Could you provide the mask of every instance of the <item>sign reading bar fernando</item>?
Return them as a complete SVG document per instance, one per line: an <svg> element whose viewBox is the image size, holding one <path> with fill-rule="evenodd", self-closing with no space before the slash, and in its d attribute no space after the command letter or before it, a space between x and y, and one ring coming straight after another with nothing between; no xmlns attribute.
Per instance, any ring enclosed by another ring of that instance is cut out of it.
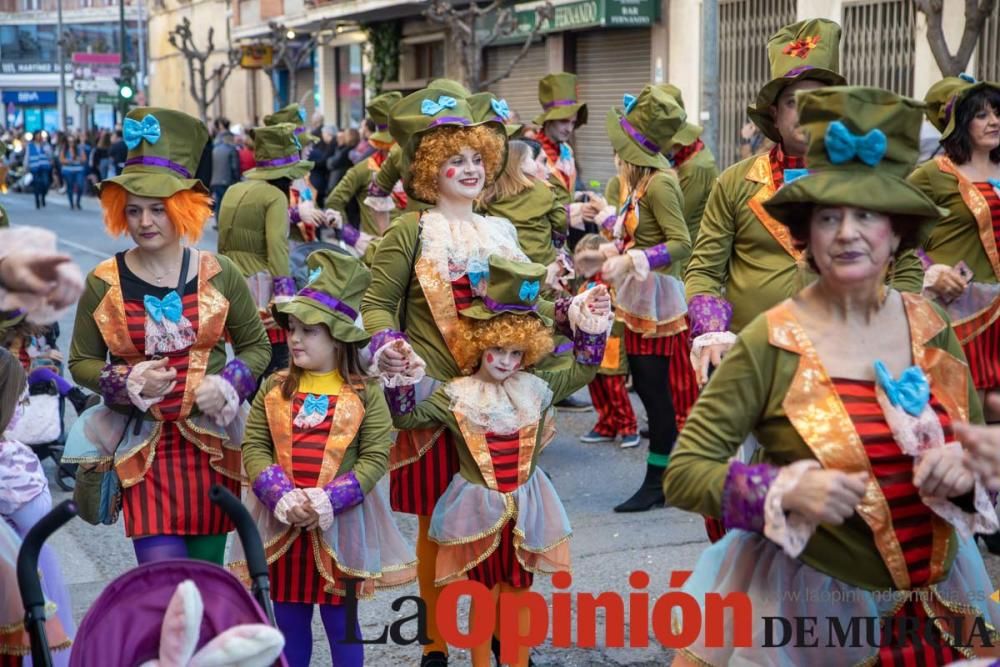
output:
<svg viewBox="0 0 1000 667"><path fill-rule="evenodd" d="M639 28L651 26L657 22L660 2L656 0L578 0L567 2L553 1L553 16L542 25L540 30L541 34L601 27L618 28ZM517 28L512 34L497 40L496 44L523 42L524 37L530 33L535 21L535 8L543 3L532 2L517 5ZM492 28L489 21L484 21L485 32Z"/></svg>

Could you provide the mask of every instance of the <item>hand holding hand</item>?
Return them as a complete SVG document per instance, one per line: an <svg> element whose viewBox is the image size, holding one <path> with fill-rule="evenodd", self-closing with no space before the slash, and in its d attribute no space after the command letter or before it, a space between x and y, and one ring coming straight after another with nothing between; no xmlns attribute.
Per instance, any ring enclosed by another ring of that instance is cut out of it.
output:
<svg viewBox="0 0 1000 667"><path fill-rule="evenodd" d="M584 305L590 313L600 317L608 317L611 312L611 298L608 289L603 285L598 285L588 291L585 297Z"/></svg>
<svg viewBox="0 0 1000 667"><path fill-rule="evenodd" d="M783 508L787 511L796 512L810 521L832 525L840 525L854 513L864 494L868 479L868 472L847 473L835 470L813 469L804 473L795 487L783 496Z"/></svg>
<svg viewBox="0 0 1000 667"><path fill-rule="evenodd" d="M614 285L618 285L626 278L633 268L633 259L629 254L624 254L608 258L602 266L601 273L604 279Z"/></svg>
<svg viewBox="0 0 1000 667"><path fill-rule="evenodd" d="M914 485L922 496L946 499L962 495L972 490L976 479L966 465L962 447L946 446L932 449L919 456L914 471Z"/></svg>
<svg viewBox="0 0 1000 667"><path fill-rule="evenodd" d="M966 279L953 267L947 271L943 271L931 287L930 290L940 297L944 301L949 303L962 295L966 288L967 284Z"/></svg>
<svg viewBox="0 0 1000 667"><path fill-rule="evenodd" d="M398 339L393 341L384 349L379 357L378 364L380 372L387 375L395 375L405 373L409 367L411 361L411 357L416 357L415 353L410 345L406 340Z"/></svg>
<svg viewBox="0 0 1000 667"><path fill-rule="evenodd" d="M699 360L699 366L695 369L697 381L700 387L704 386L709 381L709 373L710 367L718 367L724 357L728 352L732 348L733 344L725 343L714 344L703 348Z"/></svg>
<svg viewBox="0 0 1000 667"><path fill-rule="evenodd" d="M159 398L167 395L176 387L177 370L168 367L168 360L165 358L155 360L149 364L144 373L145 384L141 394L144 398L151 399Z"/></svg>
<svg viewBox="0 0 1000 667"><path fill-rule="evenodd" d="M195 402L199 409L204 413L210 415L218 415L226 405L226 398L223 392L215 382L203 382L195 389Z"/></svg>

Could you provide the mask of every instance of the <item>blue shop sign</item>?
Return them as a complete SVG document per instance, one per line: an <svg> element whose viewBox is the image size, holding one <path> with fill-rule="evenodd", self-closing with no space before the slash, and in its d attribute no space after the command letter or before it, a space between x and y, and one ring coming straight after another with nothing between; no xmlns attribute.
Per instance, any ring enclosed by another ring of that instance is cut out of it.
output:
<svg viewBox="0 0 1000 667"><path fill-rule="evenodd" d="M56 105L58 102L57 91L53 90L15 90L2 92L2 100L3 104L27 105Z"/></svg>

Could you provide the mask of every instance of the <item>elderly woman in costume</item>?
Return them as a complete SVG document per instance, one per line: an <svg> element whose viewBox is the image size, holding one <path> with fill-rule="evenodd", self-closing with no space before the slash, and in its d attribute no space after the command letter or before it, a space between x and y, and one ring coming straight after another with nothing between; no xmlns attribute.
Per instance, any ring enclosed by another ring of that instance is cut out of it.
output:
<svg viewBox="0 0 1000 667"><path fill-rule="evenodd" d="M981 475L967 464L952 425L983 420L981 408L957 338L941 308L923 298L887 287L885 279L893 264L943 212L905 179L918 156L922 104L877 88L830 87L799 95L800 119L810 138L806 158L809 174L786 186L765 204L769 214L782 223L819 276L816 282L749 323L700 396L681 435L663 484L668 502L678 507L721 518L729 533L704 552L684 590L702 601L707 593L745 592L753 603L751 646L709 647L701 636L674 664L820 664L942 665L965 656L997 650L995 631L1000 615L988 598L993 589L972 535L997 531L997 520ZM834 623L816 625L817 650L795 642L779 647L761 647L763 617L835 616L841 627L863 617L892 619L873 630L874 642L836 642ZM748 465L732 457L751 431L761 443L756 465ZM968 635L974 623L985 621L992 649ZM836 605L811 601L805 591L823 591ZM905 632L900 628L916 622L920 633Z"/></svg>
<svg viewBox="0 0 1000 667"><path fill-rule="evenodd" d="M926 97L929 119L941 133L941 143L944 153L920 166L910 177L911 182L948 213L933 229L924 247L929 261L925 283L928 291L948 312L968 360L974 383L983 402L987 422L1000 422L1000 254L997 249L1000 238L1000 84L974 81L967 75L945 79L932 86Z"/></svg>
<svg viewBox="0 0 1000 667"><path fill-rule="evenodd" d="M537 467L537 458L547 440L545 415L553 410L553 404L591 381L603 356L607 333L613 319L603 287L590 291L583 305L574 341L575 363L556 370L535 370L533 366L554 348L549 321L539 312L538 295L546 273L546 267L490 257L487 291L460 315L458 347L463 348L467 375L447 382L414 407L416 390L413 386L387 390L397 428L432 428L442 423L452 435L461 465L434 509L429 536L438 546L435 580L438 586L466 578L483 584L491 593L494 608L501 593L515 594L529 590L535 573L570 572L569 541L571 531L566 513L551 481ZM497 664L529 665L527 646L509 655L500 655L496 639L471 648L473 666L489 667L491 650L497 654ZM477 617L493 618L499 623L499 607L486 612L473 602L468 623L475 626ZM527 634L531 617L526 608L519 611L519 632Z"/></svg>
<svg viewBox="0 0 1000 667"><path fill-rule="evenodd" d="M211 212L211 201L203 185L192 177L208 134L203 124L181 112L145 107L132 110L124 121L129 153L123 174L102 182L101 199L106 227L114 236L128 234L135 246L99 264L90 274L77 312L68 367L79 385L100 393L105 403L85 413L75 425L67 446L66 458L85 465L107 464L111 459L121 482L124 523L140 562L190 556L221 563L231 521L206 496L216 482L239 494L242 479L240 405L252 393L270 358L270 346L247 283L230 260L186 246L198 238ZM226 341L231 342L236 357L227 361Z"/></svg>

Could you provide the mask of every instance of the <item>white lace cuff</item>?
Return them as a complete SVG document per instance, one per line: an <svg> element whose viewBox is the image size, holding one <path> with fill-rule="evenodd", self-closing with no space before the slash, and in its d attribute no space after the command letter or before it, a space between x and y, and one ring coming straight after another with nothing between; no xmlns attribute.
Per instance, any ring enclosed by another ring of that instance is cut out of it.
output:
<svg viewBox="0 0 1000 667"><path fill-rule="evenodd" d="M302 489L297 488L284 494L279 500L274 509L274 515L277 520L287 525L290 525L287 515L290 510L308 498Z"/></svg>
<svg viewBox="0 0 1000 667"><path fill-rule="evenodd" d="M992 534L997 532L1000 528L996 511L991 501L983 479L980 475L976 475L973 490L973 500L974 512L970 513L961 508L950 499L944 498L923 498L924 503L936 514L953 526L961 538L968 539L975 534ZM951 442L943 445L943 448L963 450L960 442ZM921 457L917 456L914 467L918 466Z"/></svg>
<svg viewBox="0 0 1000 667"><path fill-rule="evenodd" d="M390 212L395 208L395 202L391 196L379 197L369 195L363 200L363 204L376 211L385 213Z"/></svg>
<svg viewBox="0 0 1000 667"><path fill-rule="evenodd" d="M569 226L578 229L584 229L583 209L585 205L584 203L575 203L569 204L567 208L567 217Z"/></svg>
<svg viewBox="0 0 1000 667"><path fill-rule="evenodd" d="M216 414L210 414L214 422L219 426L224 428L230 424L235 418L239 411L241 401L237 392L233 385L220 376L216 375L209 375L203 378L202 384L206 384L217 387L222 393L225 399L225 403L221 410Z"/></svg>
<svg viewBox="0 0 1000 667"><path fill-rule="evenodd" d="M384 388L393 388L418 384L426 376L426 362L418 356L409 343L404 340L391 340L376 350L371 357L370 367L372 376L379 378ZM408 370L402 373L392 374L383 373L379 371L379 360L386 350L394 346L398 350L408 355L410 366Z"/></svg>
<svg viewBox="0 0 1000 667"><path fill-rule="evenodd" d="M800 555L818 525L795 512L785 512L782 505L784 496L796 486L804 473L812 469L817 469L821 467L818 461L809 459L797 461L782 468L768 490L765 500L765 518L764 535L780 546L788 557L796 558Z"/></svg>
<svg viewBox="0 0 1000 667"><path fill-rule="evenodd" d="M644 281L649 275L650 271L650 267L647 255L641 250L632 249L625 252L632 260L632 268L630 274L635 279L639 281Z"/></svg>
<svg viewBox="0 0 1000 667"><path fill-rule="evenodd" d="M145 373L154 362L152 361L144 361L133 366L126 383L127 390L129 398L135 407L144 412L154 405L162 401L164 397L148 398L141 395L145 387L146 383Z"/></svg>
<svg viewBox="0 0 1000 667"><path fill-rule="evenodd" d="M334 510L329 496L323 489L314 487L315 488L307 488L302 490L308 498L312 507L319 516L319 527L320 531L327 531L332 525L335 517Z"/></svg>
<svg viewBox="0 0 1000 667"><path fill-rule="evenodd" d="M700 367L700 359L703 349L706 347L719 344L734 345L738 337L734 333L727 331L722 332L710 332L702 334L694 338L691 342L691 349L689 355L691 364L695 368Z"/></svg>
<svg viewBox="0 0 1000 667"><path fill-rule="evenodd" d="M586 296L592 290L588 290L571 300L567 315L570 325L574 332L579 328L587 334L598 335L608 333L613 325L615 320L613 312L603 316L592 313L585 307Z"/></svg>
<svg viewBox="0 0 1000 667"><path fill-rule="evenodd" d="M937 295L931 289L943 273L947 273L952 268L943 264L934 264L927 269L924 274L923 287L923 291L930 293L924 295L934 299Z"/></svg>

